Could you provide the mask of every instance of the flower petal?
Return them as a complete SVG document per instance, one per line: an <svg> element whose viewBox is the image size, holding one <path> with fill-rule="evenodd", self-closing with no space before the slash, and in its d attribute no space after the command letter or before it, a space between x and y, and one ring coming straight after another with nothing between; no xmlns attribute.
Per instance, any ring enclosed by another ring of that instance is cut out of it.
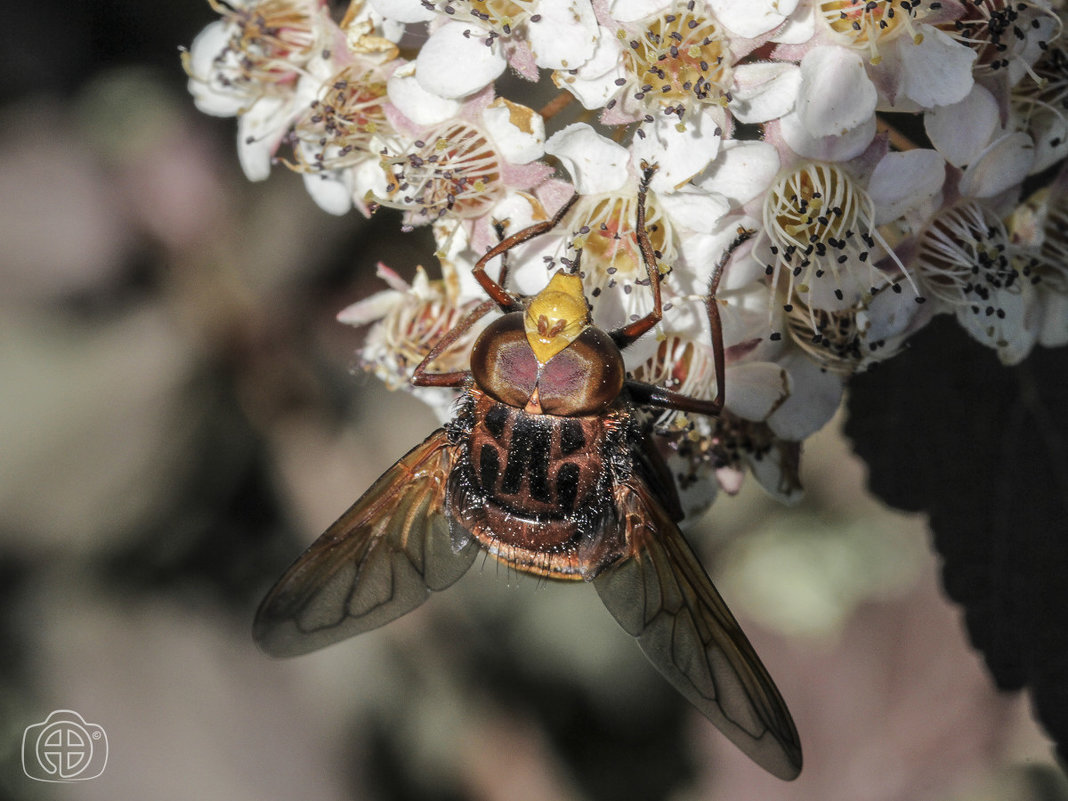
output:
<svg viewBox="0 0 1068 801"><path fill-rule="evenodd" d="M780 117L794 109L801 83L801 71L797 65L781 62L758 62L737 66L734 71L735 85L729 107L735 118L744 123L757 123Z"/></svg>
<svg viewBox="0 0 1068 801"><path fill-rule="evenodd" d="M630 155L628 150L597 133L592 127L584 123L574 123L555 133L545 144L545 151L559 159L572 177L576 190L581 194L595 194L614 191L622 187L629 176L628 165Z"/></svg>
<svg viewBox="0 0 1068 801"><path fill-rule="evenodd" d="M997 101L989 91L980 85L975 85L964 99L954 104L941 106L925 114L924 119L925 130L932 143L949 163L961 168L975 160L991 140L998 125L999 114Z"/></svg>
<svg viewBox="0 0 1068 801"><path fill-rule="evenodd" d="M538 66L550 69L574 69L580 67L592 58L600 37L600 30L589 0L541 0L537 5L540 21L528 23L527 34Z"/></svg>
<svg viewBox="0 0 1068 801"><path fill-rule="evenodd" d="M444 98L425 90L416 77L416 64L408 63L395 70L387 81L387 92L390 100L405 117L420 126L432 126L458 115L462 105L459 101Z"/></svg>
<svg viewBox="0 0 1068 801"><path fill-rule="evenodd" d="M1024 133L1018 132L1005 135L997 140L973 163L966 169L960 183L960 192L967 196L979 198L992 197L1021 182L1029 174L1035 155L1033 143L1030 136Z"/></svg>
<svg viewBox="0 0 1068 801"><path fill-rule="evenodd" d="M866 72L860 55L846 48L838 46L820 46L809 51L801 61L801 84L797 107L806 130L814 137L842 135L860 126L873 116L877 101L877 92Z"/></svg>
<svg viewBox="0 0 1068 801"><path fill-rule="evenodd" d="M369 0L370 6L384 18L406 23L414 23L430 21L436 16L436 12L427 6L420 0Z"/></svg>
<svg viewBox="0 0 1068 801"><path fill-rule="evenodd" d="M764 192L780 169L780 159L775 147L766 142L752 141L726 140L722 144L719 156L703 177L696 183L702 188L719 193L729 199L733 206L741 206Z"/></svg>
<svg viewBox="0 0 1068 801"><path fill-rule="evenodd" d="M883 157L876 166L869 182L868 192L876 207L876 224L882 224L898 218L929 199L941 190L945 177L945 161L937 151L929 149L918 149L904 152L892 152Z"/></svg>
<svg viewBox="0 0 1068 801"><path fill-rule="evenodd" d="M876 132L876 122L873 115L867 121L842 136L813 136L804 125L797 111L783 116L779 121L778 128L782 139L791 150L804 157L827 161L847 161L861 154L873 140Z"/></svg>
<svg viewBox="0 0 1068 801"><path fill-rule="evenodd" d="M709 0L708 4L719 19L730 31L744 38L754 38L768 32L782 24L798 5L798 0Z"/></svg>
<svg viewBox="0 0 1068 801"><path fill-rule="evenodd" d="M482 117L484 125L493 138L497 150L508 161L514 164L526 164L541 157L544 151L545 133L544 121L541 115L526 107L512 102L504 98L496 98L484 111Z"/></svg>
<svg viewBox="0 0 1068 801"><path fill-rule="evenodd" d="M486 31L470 23L455 21L449 21L434 31L423 45L416 59L416 78L425 90L444 98L461 98L476 92L491 83L505 70L507 63L497 43L487 44L488 35Z"/></svg>
<svg viewBox="0 0 1068 801"><path fill-rule="evenodd" d="M928 108L956 103L966 96L974 84L972 69L977 54L974 50L954 40L933 26L925 24L922 42L915 44L906 36L899 37L896 44L901 50L901 66L903 70L902 90L906 96L922 106Z"/></svg>

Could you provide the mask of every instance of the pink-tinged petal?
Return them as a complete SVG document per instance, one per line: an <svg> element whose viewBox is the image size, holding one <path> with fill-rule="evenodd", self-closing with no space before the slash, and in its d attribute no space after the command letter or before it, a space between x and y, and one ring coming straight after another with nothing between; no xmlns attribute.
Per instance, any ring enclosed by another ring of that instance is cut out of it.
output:
<svg viewBox="0 0 1068 801"><path fill-rule="evenodd" d="M339 322L356 327L367 325L381 319L400 302L403 296L402 291L390 289L378 292L343 309L336 318Z"/></svg>
<svg viewBox="0 0 1068 801"><path fill-rule="evenodd" d="M402 66L393 72L387 83L387 93L393 105L412 122L422 126L432 126L457 116L462 104L458 101L441 97L426 90L416 78L416 64L410 63Z"/></svg>
<svg viewBox="0 0 1068 801"><path fill-rule="evenodd" d="M398 292L407 292L411 287L396 271L389 267L384 262L379 262L376 267L376 277L381 279L392 289Z"/></svg>
<svg viewBox="0 0 1068 801"><path fill-rule="evenodd" d="M937 151L928 149L918 149L909 151L889 153L881 159L871 175L867 192L876 206L875 224L882 224L898 218L927 201L940 191L945 179L945 161Z"/></svg>
<svg viewBox="0 0 1068 801"><path fill-rule="evenodd" d="M778 405L784 401L788 394L790 386L786 371L779 365L771 362L754 362L733 365L727 370L725 407L741 418L758 422L766 419Z"/></svg>
<svg viewBox="0 0 1068 801"><path fill-rule="evenodd" d="M733 72L735 84L729 108L734 117L744 123L756 123L778 118L791 111L796 104L801 84L801 71L797 65L780 62L757 62L750 64L737 66Z"/></svg>
<svg viewBox="0 0 1068 801"><path fill-rule="evenodd" d="M425 90L444 98L461 98L479 91L494 81L506 68L507 62L500 52L499 43L487 44L488 35L486 31L470 23L455 21L450 21L434 31L423 45L416 59L416 78Z"/></svg>
<svg viewBox="0 0 1068 801"><path fill-rule="evenodd" d="M952 165L962 167L975 160L991 140L998 125L999 113L997 101L987 89L976 84L964 99L956 103L939 107L925 114L924 123L926 132L932 143Z"/></svg>
<svg viewBox="0 0 1068 801"><path fill-rule="evenodd" d="M720 20L729 30L743 38L754 38L766 33L783 24L788 16L793 13L798 4L798 0L709 0L709 5Z"/></svg>
<svg viewBox="0 0 1068 801"><path fill-rule="evenodd" d="M416 23L429 21L436 16L436 12L425 6L421 0L369 0L370 6L383 17L389 19L405 23Z"/></svg>
<svg viewBox="0 0 1068 801"><path fill-rule="evenodd" d="M572 178L577 191L581 194L595 194L614 191L622 187L629 177L628 165L630 154L628 150L597 133L592 127L584 123L574 123L555 133L545 144L546 152L557 157L565 166Z"/></svg>
<svg viewBox="0 0 1068 801"><path fill-rule="evenodd" d="M787 370L790 380L790 395L767 421L773 433L781 438L794 441L801 441L817 431L831 419L840 405L844 388L844 377L831 371L824 370L814 361L799 351L792 351L780 359L780 364Z"/></svg>
<svg viewBox="0 0 1068 801"><path fill-rule="evenodd" d="M530 22L527 27L528 37L539 67L565 70L578 68L593 57L600 35L600 30L589 0L540 0L537 6L540 21Z"/></svg>
<svg viewBox="0 0 1068 801"><path fill-rule="evenodd" d="M819 46L807 53L801 63L801 85L797 108L806 129L812 137L841 136L863 124L873 116L877 101L877 93L865 70L863 60L856 52L840 46Z"/></svg>
<svg viewBox="0 0 1068 801"><path fill-rule="evenodd" d="M825 161L847 161L862 154L874 139L876 131L876 122L874 116L843 136L815 137L808 131L796 110L767 126L765 139L773 143L777 135L791 151L807 158Z"/></svg>
<svg viewBox="0 0 1068 801"><path fill-rule="evenodd" d="M896 43L900 53L903 72L902 90L906 96L925 108L948 105L959 102L968 94L974 84L972 67L977 55L975 50L957 42L935 27L928 25L924 27L923 39L917 46L906 36L899 37Z"/></svg>
<svg viewBox="0 0 1068 801"><path fill-rule="evenodd" d="M1031 138L1026 134L1017 132L1003 136L997 140L973 163L965 170L960 183L960 190L963 195L978 198L994 197L1007 189L1020 183L1029 173L1034 160L1034 147Z"/></svg>

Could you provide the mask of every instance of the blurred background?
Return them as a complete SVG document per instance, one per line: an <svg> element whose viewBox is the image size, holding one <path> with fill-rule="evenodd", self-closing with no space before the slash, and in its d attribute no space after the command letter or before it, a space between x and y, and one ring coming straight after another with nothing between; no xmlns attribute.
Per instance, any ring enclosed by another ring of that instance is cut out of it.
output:
<svg viewBox="0 0 1068 801"><path fill-rule="evenodd" d="M249 634L255 605L283 568L383 471L436 425L427 407L351 369L361 333L334 322L339 309L379 289L373 267L380 259L408 278L419 263L436 270L428 233L401 234L397 215L329 217L313 205L296 176L281 168L262 185L245 181L235 155L235 123L201 116L186 93L177 50L216 16L205 1L11 3L0 31L0 645L0 799L366 799L370 801L639 801L707 799L938 801L1068 798L1066 784L1022 697L998 696L965 638L959 612L942 598L923 520L887 511L865 493L864 471L833 422L807 445L802 470L807 496L796 508L781 508L752 484L690 525L689 536L789 702L805 745L806 768L790 785L765 775L672 691L604 610L591 588L519 579L482 560L458 585L384 629L300 659L274 662L257 651ZM65 708L106 731L109 761L100 777L68 786L32 781L22 769L23 731Z"/></svg>

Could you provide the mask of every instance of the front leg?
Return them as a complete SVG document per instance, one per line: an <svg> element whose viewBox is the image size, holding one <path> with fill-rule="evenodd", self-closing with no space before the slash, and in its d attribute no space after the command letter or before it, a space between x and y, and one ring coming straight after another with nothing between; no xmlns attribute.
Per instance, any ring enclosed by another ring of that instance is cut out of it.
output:
<svg viewBox="0 0 1068 801"><path fill-rule="evenodd" d="M429 371L430 365L494 306L494 300L490 299L483 302L462 319L458 324L447 332L431 349L415 369L411 378L412 385L431 387L462 387L471 376L470 370L435 373Z"/></svg>

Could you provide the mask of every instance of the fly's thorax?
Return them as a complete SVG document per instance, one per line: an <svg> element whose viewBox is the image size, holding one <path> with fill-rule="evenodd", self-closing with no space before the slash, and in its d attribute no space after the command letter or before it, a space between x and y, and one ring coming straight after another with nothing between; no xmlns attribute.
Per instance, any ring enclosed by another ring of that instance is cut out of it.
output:
<svg viewBox="0 0 1068 801"><path fill-rule="evenodd" d="M496 320L485 329L473 347L471 362L472 375L477 386L496 400L516 408L558 416L596 415L604 411L618 398L623 387L625 368L619 348L607 333L592 325L588 326L569 344L542 364L529 343L523 312L513 312Z"/></svg>

